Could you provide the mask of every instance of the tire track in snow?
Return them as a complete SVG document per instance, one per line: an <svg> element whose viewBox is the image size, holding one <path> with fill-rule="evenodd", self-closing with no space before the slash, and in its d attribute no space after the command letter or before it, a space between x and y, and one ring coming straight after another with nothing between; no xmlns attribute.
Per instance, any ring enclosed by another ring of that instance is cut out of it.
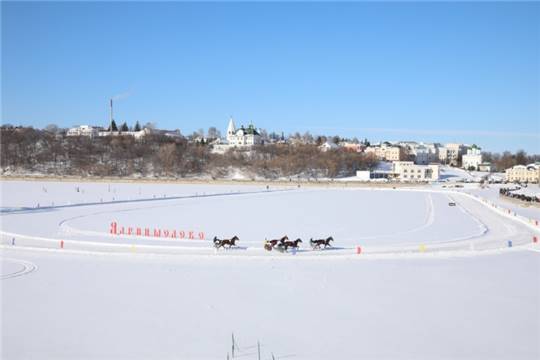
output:
<svg viewBox="0 0 540 360"><path fill-rule="evenodd" d="M120 200L80 203L62 205L35 207L37 208L29 207L0 207L0 214L1 216L13 214L24 214L40 212L55 209L73 208L100 205L113 205L135 203L162 202L163 201L187 199L197 198L218 197L240 195L249 194L268 193L283 192L296 190L296 188L280 188L273 190L260 190L239 192L199 194L168 196L170 197L158 197L134 199Z"/></svg>
<svg viewBox="0 0 540 360"><path fill-rule="evenodd" d="M166 205L161 204L153 206L140 206L121 209L103 210L91 213L68 218L61 220L58 224L59 228L58 233L60 235L71 235L69 234L89 235L93 236L97 235L101 236L106 235L101 232L77 229L67 225L67 222L83 218L111 213L118 213L160 208L169 207L175 207L179 205L179 203L175 203L171 204L170 202ZM218 193L198 195L191 195L174 197L125 201L117 202L113 204L126 203L136 203L152 201L177 200L181 200L218 197L231 196L237 197L242 195L265 194L270 194L279 193L298 190L294 188L282 188L284 189L235 192L227 193ZM99 203L102 205L111 205L111 203Z"/></svg>
<svg viewBox="0 0 540 360"><path fill-rule="evenodd" d="M455 200L452 196L446 195L447 199L455 203L457 208L463 213L473 219L473 221L477 224L480 231L478 234L474 234L460 237L456 237L449 240L445 241L445 243L449 242L453 242L465 240L469 240L481 237L486 235L489 231L488 226L477 217L474 215L460 203Z"/></svg>
<svg viewBox="0 0 540 360"><path fill-rule="evenodd" d="M425 222L421 225L417 227L407 230L401 232L397 232L392 234L383 235L367 236L362 236L361 239L370 239L368 240L385 238L386 239L413 233L423 230L433 225L435 218L435 209L431 193L427 193L425 198L427 211L426 214L426 218Z"/></svg>
<svg viewBox="0 0 540 360"><path fill-rule="evenodd" d="M2 261L5 261L18 264L18 265L22 265L22 269L19 270L11 273L5 274L2 273L1 277L0 275L0 280L4 280L21 276L29 274L37 270L38 266L33 263L28 261L18 259L8 258L2 258Z"/></svg>

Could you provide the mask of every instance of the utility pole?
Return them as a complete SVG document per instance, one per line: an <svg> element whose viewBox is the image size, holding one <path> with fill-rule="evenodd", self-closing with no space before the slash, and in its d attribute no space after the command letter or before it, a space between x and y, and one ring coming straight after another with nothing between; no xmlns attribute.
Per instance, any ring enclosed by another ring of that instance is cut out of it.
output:
<svg viewBox="0 0 540 360"><path fill-rule="evenodd" d="M113 128L112 130L113 116L113 100L111 97L110 102L110 129L112 133Z"/></svg>
<svg viewBox="0 0 540 360"><path fill-rule="evenodd" d="M235 353L235 346L234 333L232 333L232 359L234 359Z"/></svg>
<svg viewBox="0 0 540 360"><path fill-rule="evenodd" d="M258 360L261 360L260 346L260 342L258 341L257 340L258 355Z"/></svg>

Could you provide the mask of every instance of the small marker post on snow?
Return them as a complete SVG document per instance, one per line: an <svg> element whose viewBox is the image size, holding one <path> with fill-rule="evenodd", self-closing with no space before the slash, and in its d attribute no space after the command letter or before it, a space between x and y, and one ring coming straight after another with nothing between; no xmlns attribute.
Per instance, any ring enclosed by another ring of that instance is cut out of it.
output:
<svg viewBox="0 0 540 360"><path fill-rule="evenodd" d="M538 237L537 236L533 236L533 243L538 243Z"/></svg>
<svg viewBox="0 0 540 360"><path fill-rule="evenodd" d="M510 240L508 240L508 247L512 247L512 241Z"/></svg>
<svg viewBox="0 0 540 360"><path fill-rule="evenodd" d="M63 249L64 247L64 240L61 240L60 243L60 248Z"/></svg>
<svg viewBox="0 0 540 360"><path fill-rule="evenodd" d="M356 254L361 254L362 250L361 246L356 246Z"/></svg>
<svg viewBox="0 0 540 360"><path fill-rule="evenodd" d="M12 241L12 246L16 245L15 244L15 239L13 236Z"/></svg>

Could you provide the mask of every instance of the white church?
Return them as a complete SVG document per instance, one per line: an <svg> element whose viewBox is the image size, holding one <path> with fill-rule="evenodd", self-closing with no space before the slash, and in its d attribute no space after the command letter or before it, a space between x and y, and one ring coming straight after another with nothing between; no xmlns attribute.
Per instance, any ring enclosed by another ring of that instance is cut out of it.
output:
<svg viewBox="0 0 540 360"><path fill-rule="evenodd" d="M243 125L238 129L236 129L234 121L232 118L230 118L227 130L227 141L230 146L251 146L255 145L262 144L262 140L261 136L251 123L246 129Z"/></svg>
<svg viewBox="0 0 540 360"><path fill-rule="evenodd" d="M235 124L233 118L230 118L229 123L227 129L226 138L226 142L219 140L213 144L213 152L222 153L229 149L234 147L241 148L248 148L255 145L262 145L263 141L262 137L255 127L251 124L247 127L242 126L237 129Z"/></svg>

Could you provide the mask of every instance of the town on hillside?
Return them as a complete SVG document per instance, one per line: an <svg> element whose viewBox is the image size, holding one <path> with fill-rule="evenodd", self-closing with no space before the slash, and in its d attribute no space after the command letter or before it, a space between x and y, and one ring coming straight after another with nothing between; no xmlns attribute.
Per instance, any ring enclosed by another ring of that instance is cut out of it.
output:
<svg viewBox="0 0 540 360"><path fill-rule="evenodd" d="M109 127L82 125L63 130L51 124L43 130L45 134L55 134L52 140L41 133L21 137L21 141L17 141L17 132L29 130L7 124L2 125L2 172L6 174L16 172L22 167L26 170L43 170L43 163L49 152L54 159L54 172L63 174L62 165L76 167L89 167L88 175L116 175L151 174L160 173L199 176L209 169L213 177L225 177L231 173L231 168L249 168L260 178L312 178L346 178L352 181L366 181L437 182L445 179L440 170L445 167L457 168L482 174L484 180L500 182L540 183L540 158L536 156L527 156L524 152L497 154L484 151L476 144L403 141L391 141L373 142L351 138L295 133L287 136L283 133L269 132L255 126L252 122L238 125L232 117L228 120L224 134L215 127L210 127L206 133L202 129L185 137L179 129L174 130L158 129L152 122L141 126L138 121L131 127L125 122L118 126L113 114L113 102L111 98ZM44 135L43 142L57 142L32 149L15 149L35 136L40 143L39 137ZM125 141L121 145L126 153L144 151L140 156L101 154L97 161L93 154L106 152L115 153L118 142L113 139ZM86 154L77 154L77 146L66 145L66 138L71 142L86 138ZM35 167L27 162L33 156L25 157L20 154L36 152ZM157 155L152 158L147 155L153 152ZM146 147L149 143L158 145ZM50 167L44 172L51 172Z"/></svg>

